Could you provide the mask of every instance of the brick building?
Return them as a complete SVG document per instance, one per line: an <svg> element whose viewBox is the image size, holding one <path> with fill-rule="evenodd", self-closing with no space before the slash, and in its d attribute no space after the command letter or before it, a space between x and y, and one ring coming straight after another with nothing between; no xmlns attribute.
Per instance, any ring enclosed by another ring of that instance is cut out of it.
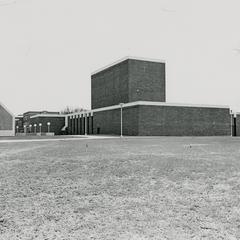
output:
<svg viewBox="0 0 240 240"><path fill-rule="evenodd" d="M121 108L122 112L123 135L130 135L150 136L154 135L161 136L216 136L231 135L231 123L230 108L226 106L198 105L182 104L174 104L166 103L166 98L165 63L160 61L151 61L143 59L127 58L100 70L92 74L91 80L92 88L92 109L90 113L93 117L93 134L115 134L119 135L121 131ZM122 107L119 103L123 103Z"/></svg>
<svg viewBox="0 0 240 240"><path fill-rule="evenodd" d="M30 124L30 118L33 116L41 114L49 115L53 114L55 115L59 115L59 112L45 111L30 111L23 113L23 124L27 126Z"/></svg>
<svg viewBox="0 0 240 240"><path fill-rule="evenodd" d="M23 133L24 131L24 126L23 115L17 115L15 118L15 132L18 133Z"/></svg>
<svg viewBox="0 0 240 240"><path fill-rule="evenodd" d="M66 116L58 113L59 114L47 113L43 113L41 114L37 114L30 117L27 128L28 133L39 133L41 132L42 134L50 132L50 133L54 133L54 135L57 135L66 134L65 126L66 124Z"/></svg>
<svg viewBox="0 0 240 240"><path fill-rule="evenodd" d="M13 114L2 104L0 102L0 136L14 136L15 134L15 118Z"/></svg>
<svg viewBox="0 0 240 240"><path fill-rule="evenodd" d="M24 115L20 115L15 118L16 126L16 133L33 134L39 133L41 132L43 134L49 132L53 133L56 135L58 135L66 133L65 128L64 128L66 124L66 115L62 114L58 112L42 111L29 111L24 113L22 114Z"/></svg>
<svg viewBox="0 0 240 240"><path fill-rule="evenodd" d="M222 106L178 104L173 104L158 102L137 101L139 102L128 103L124 104L122 113L123 119L123 135L156 136L214 136L231 135L231 120L228 107ZM113 134L120 135L121 125L120 124L121 113L119 104L106 108L93 110L94 122L94 127L93 134Z"/></svg>
<svg viewBox="0 0 240 240"><path fill-rule="evenodd" d="M164 102L166 101L165 86L165 63L161 62L153 62L128 58L107 67L94 73L91 77L91 105L92 109L95 109L110 106L116 105L120 103L126 103L138 101L151 101Z"/></svg>
<svg viewBox="0 0 240 240"><path fill-rule="evenodd" d="M122 130L123 135L142 136L230 136L236 128L236 134L240 134L240 118L240 114L234 120L230 113L230 108L226 106L182 104L166 103L166 82L165 63L162 61L150 60L135 58L126 58L93 73L91 77L91 104L92 110L84 111L62 115L57 112L50 112L44 111L38 112L32 111L23 114L24 131L29 133L46 132L51 131L57 135L62 134L76 135L91 134L103 134L120 135ZM47 124L50 123L50 131ZM236 124L232 125L235 120Z"/></svg>

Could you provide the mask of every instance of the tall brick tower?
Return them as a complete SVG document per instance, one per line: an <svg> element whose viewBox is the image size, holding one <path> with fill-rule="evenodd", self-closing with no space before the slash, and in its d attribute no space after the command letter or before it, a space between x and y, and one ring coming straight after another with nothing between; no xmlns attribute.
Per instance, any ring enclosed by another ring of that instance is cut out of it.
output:
<svg viewBox="0 0 240 240"><path fill-rule="evenodd" d="M166 101L165 80L165 62L143 60L132 58L127 58L92 74L91 79L91 97L92 109L95 109L110 106L116 105L120 103L126 103L138 101L145 101L164 102Z"/></svg>

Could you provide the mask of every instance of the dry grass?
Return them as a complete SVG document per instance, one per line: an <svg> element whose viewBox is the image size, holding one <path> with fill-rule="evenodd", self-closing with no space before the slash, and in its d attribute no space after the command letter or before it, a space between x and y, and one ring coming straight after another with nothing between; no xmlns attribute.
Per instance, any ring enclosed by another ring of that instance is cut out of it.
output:
<svg viewBox="0 0 240 240"><path fill-rule="evenodd" d="M0 143L0 240L39 239L107 239L219 239L240 239L240 138L167 138L163 138L91 140L30 143Z"/></svg>

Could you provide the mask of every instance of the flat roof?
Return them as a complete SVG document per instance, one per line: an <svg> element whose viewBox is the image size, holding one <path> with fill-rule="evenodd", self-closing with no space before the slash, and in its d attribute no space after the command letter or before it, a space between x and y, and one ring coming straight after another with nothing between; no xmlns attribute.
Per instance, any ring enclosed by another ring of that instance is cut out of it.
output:
<svg viewBox="0 0 240 240"><path fill-rule="evenodd" d="M47 113L52 114L59 114L59 112L55 111L49 111L43 110L41 111L28 111L24 113L23 114L23 115L30 114L36 114L34 113L38 114L42 114L40 113L45 114L49 114Z"/></svg>
<svg viewBox="0 0 240 240"><path fill-rule="evenodd" d="M215 105L197 104L193 104L175 103L158 102L144 101L138 101L134 102L128 103L123 104L123 108L125 107L142 106L164 106L181 107L185 107L210 108L215 108L230 109L230 107L225 105ZM112 105L114 106L102 107L104 108L93 109L92 112L98 112L110 110L117 109L121 108L120 107L120 105Z"/></svg>
<svg viewBox="0 0 240 240"><path fill-rule="evenodd" d="M54 117L64 117L67 115L63 114L37 114L29 117L32 119L32 118L43 117L51 117L49 118Z"/></svg>
<svg viewBox="0 0 240 240"><path fill-rule="evenodd" d="M133 60L146 61L151 62L166 63L166 61L165 60L155 59L139 57L130 56L126 56L126 57L120 59L103 67L98 69L90 74L93 75L94 75L107 69L118 64L127 60Z"/></svg>

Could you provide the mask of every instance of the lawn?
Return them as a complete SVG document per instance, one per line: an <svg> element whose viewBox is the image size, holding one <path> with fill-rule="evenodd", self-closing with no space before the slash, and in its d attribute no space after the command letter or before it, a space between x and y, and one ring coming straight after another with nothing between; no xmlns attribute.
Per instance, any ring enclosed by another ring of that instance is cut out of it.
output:
<svg viewBox="0 0 240 240"><path fill-rule="evenodd" d="M161 137L157 138L136 138L63 141L12 143L0 143L0 240L36 239L47 240L58 239L62 240L93 239L111 240L116 239L129 239L133 240L154 239L240 239L240 138L220 137L199 138L183 137Z"/></svg>

